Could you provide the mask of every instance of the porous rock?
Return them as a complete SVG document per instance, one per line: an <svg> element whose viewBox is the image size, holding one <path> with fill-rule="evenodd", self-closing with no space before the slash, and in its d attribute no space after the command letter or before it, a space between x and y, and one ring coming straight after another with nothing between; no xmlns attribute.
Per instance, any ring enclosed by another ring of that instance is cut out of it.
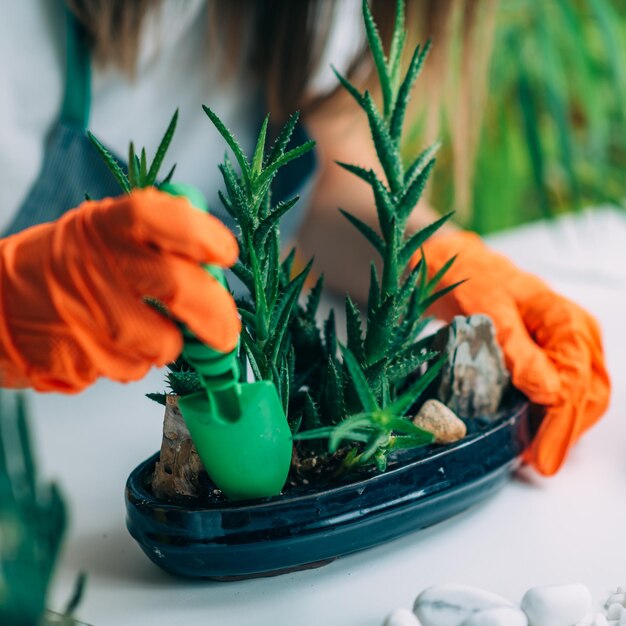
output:
<svg viewBox="0 0 626 626"><path fill-rule="evenodd" d="M404 608L399 608L390 613L384 621L383 626L422 626L420 622L413 612Z"/></svg>
<svg viewBox="0 0 626 626"><path fill-rule="evenodd" d="M474 614L479 612L497 608L516 608L511 602L494 593L478 588L457 584L447 583L431 587L422 592L415 600L414 611L423 626L462 626L464 622Z"/></svg>
<svg viewBox="0 0 626 626"><path fill-rule="evenodd" d="M460 440L466 435L467 429L463 421L458 418L451 410L442 403L436 400L426 400L413 420L414 424L434 434L435 436L435 443L444 444L451 443Z"/></svg>
<svg viewBox="0 0 626 626"><path fill-rule="evenodd" d="M562 585L538 586L527 591L522 600L521 608L526 614L531 626L572 626L586 617L592 610L592 601L591 594L588 588L581 584L566 584Z"/></svg>
<svg viewBox="0 0 626 626"><path fill-rule="evenodd" d="M200 493L199 477L204 468L178 406L178 397L173 395L167 395L166 402L163 429L163 436L159 460L155 466L152 483L153 494L158 498L165 499L174 499L178 497L198 497Z"/></svg>
<svg viewBox="0 0 626 626"><path fill-rule="evenodd" d="M495 328L491 319L487 315L478 314L468 317L456 316L450 325L440 330L435 338L433 347L447 356L443 367L437 392L437 397L461 418L466 419L474 417L493 418L497 412L504 392L508 385L510 378L504 362L502 351L496 340Z"/></svg>
<svg viewBox="0 0 626 626"><path fill-rule="evenodd" d="M517 608L511 607L502 607L478 612L474 613L462 623L462 626L528 626L528 621L525 614Z"/></svg>

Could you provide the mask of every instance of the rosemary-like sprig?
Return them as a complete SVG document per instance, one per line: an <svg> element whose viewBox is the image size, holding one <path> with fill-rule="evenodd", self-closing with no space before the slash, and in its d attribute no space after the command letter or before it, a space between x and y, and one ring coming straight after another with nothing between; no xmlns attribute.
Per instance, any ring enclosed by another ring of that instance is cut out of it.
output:
<svg viewBox="0 0 626 626"><path fill-rule="evenodd" d="M233 152L239 168L238 173L227 156L220 167L226 189L220 196L223 205L236 223L240 253L239 260L231 269L248 290L248 297L237 301L242 320L241 349L242 372L248 362L257 379L270 380L276 385L285 413L289 416L289 397L296 391L295 378L295 354L290 337L289 329L300 296L311 267L311 262L292 279L292 272L295 250L281 263L280 244L280 220L298 202L298 197L272 203L271 184L281 168L311 150L315 145L313 141L288 149L298 117L297 112L289 118L270 149L266 150L269 115L263 122L252 158L247 157L232 134L213 111L205 106L205 112Z"/></svg>
<svg viewBox="0 0 626 626"><path fill-rule="evenodd" d="M324 407L330 405L343 412L344 419L334 427L323 426L297 435L298 439L312 439L319 436L329 436L331 452L343 440L351 440L360 444L346 458L344 465L351 466L373 461L383 470L390 452L401 447L413 447L432 441L432 437L420 430L404 417L440 369L443 360L433 361L437 355L418 339L429 320L424 314L428 307L457 285L436 291L437 284L454 259L430 280L424 255L409 269L410 262L428 238L451 217L446 215L416 233L406 227L412 211L419 201L434 164L435 145L427 148L406 166L401 157L402 130L412 88L424 64L430 44L415 49L403 78L400 69L407 35L404 22L404 0L397 0L395 25L388 58L367 1L363 0L362 9L368 45L372 55L382 96L382 111L378 108L370 91L361 91L346 78L336 71L337 78L367 116L374 146L384 174L384 179L377 176L373 170L346 163L338 164L371 186L378 220L378 232L354 215L342 210L342 214L366 239L382 258L382 276L372 263L366 319L363 327L360 313L350 298L346 298L347 345L343 350L343 365L331 359L326 370L324 393L333 395L335 401L327 402L322 394L318 406L323 410L319 421L325 423ZM417 377L415 384L407 383L410 375ZM429 363L425 374L418 374Z"/></svg>

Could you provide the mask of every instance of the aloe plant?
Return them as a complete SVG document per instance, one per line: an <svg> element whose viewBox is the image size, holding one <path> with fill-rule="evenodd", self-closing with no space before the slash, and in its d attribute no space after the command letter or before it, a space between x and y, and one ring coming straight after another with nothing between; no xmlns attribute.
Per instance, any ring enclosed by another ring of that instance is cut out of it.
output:
<svg viewBox="0 0 626 626"><path fill-rule="evenodd" d="M305 303L300 302L311 263L293 277L295 249L281 260L280 225L283 218L296 204L298 197L274 202L271 185L279 170L313 148L314 142L288 147L298 118L297 112L288 119L272 146L267 146L269 116L264 119L253 154L247 156L233 135L209 107L203 109L232 152L234 163L227 156L220 166L225 188L218 197L234 221L241 254L232 271L247 289L247 295L236 301L243 322L239 354L242 376L246 376L248 363L255 379L274 382L296 440L310 443L328 437L331 454L342 445L352 448L343 461L344 468L374 462L381 471L386 467L388 455L396 449L419 446L431 442L433 436L413 425L407 415L419 397L436 376L442 363L419 337L428 322L425 309L455 286L437 290L437 283L455 259L451 259L432 279L423 256L412 263L424 242L447 221L449 214L417 232L408 232L408 218L420 198L433 167L436 146L427 147L406 167L400 155L404 119L413 86L427 56L429 45L415 49L405 74L401 70L406 38L403 0L397 0L397 17L388 58L366 0L363 4L363 16L382 94L381 110L369 91L361 92L338 72L337 77L367 116L376 152L385 174L384 179L358 165L338 164L371 185L378 218L379 233L350 213L341 211L382 257L382 273L372 264L365 325L353 300L346 295L347 346L338 342L334 312L318 326L318 309L323 289L323 276L312 288ZM157 185L157 173L175 129L175 115L149 168L144 149L137 157L131 144L128 175L92 135L92 140L126 193L138 186ZM168 381L172 392L183 395L195 392L200 384L192 367L181 358L169 366ZM151 398L164 403L165 394L151 394Z"/></svg>
<svg viewBox="0 0 626 626"><path fill-rule="evenodd" d="M365 326L353 301L346 296L347 346L342 348L343 362L340 367L334 358L329 359L325 379L325 394L331 393L335 398L329 403L346 418L333 428L323 427L298 435L299 440L330 435L330 449L334 451L343 439L359 442L363 451L354 451L346 461L349 466L374 460L380 469L384 469L388 453L400 447L413 447L432 441L431 437L416 427L404 417L441 367L442 361L431 362L437 355L418 340L429 319L423 315L431 304L454 288L456 284L437 291L437 284L453 262L454 257L429 280L427 262L423 255L413 262L421 247L449 218L449 214L417 232L410 232L407 226L409 217L420 198L435 162L436 145L428 147L405 166L401 153L403 124L412 89L427 56L430 44L415 48L404 77L401 70L406 37L403 0L397 0L396 21L389 51L387 56L367 1L363 0L362 8L368 44L373 58L382 97L382 108L377 106L370 91L361 92L346 78L335 71L340 82L367 116L374 146L385 177L379 178L373 170L346 163L338 164L370 185L375 203L380 234L358 218L345 211L341 212L381 256L382 264L381 276L372 263ZM408 378L430 361L429 369L412 385L407 384Z"/></svg>
<svg viewBox="0 0 626 626"><path fill-rule="evenodd" d="M222 203L235 222L240 255L232 270L248 291L248 296L237 301L242 323L240 359L242 363L241 371L245 373L248 362L256 379L272 381L276 385L286 416L290 417L289 405L290 397L295 389L295 350L290 340L289 327L305 282L311 267L311 262L292 279L292 272L295 250L281 262L280 237L280 220L295 205L299 197L272 202L271 185L279 170L315 147L313 140L287 150L298 118L298 113L292 115L281 130L271 148L266 149L269 115L263 122L252 158L247 157L232 134L212 110L204 105L204 111L233 152L239 168L238 173L227 156L220 167L227 192L219 194Z"/></svg>

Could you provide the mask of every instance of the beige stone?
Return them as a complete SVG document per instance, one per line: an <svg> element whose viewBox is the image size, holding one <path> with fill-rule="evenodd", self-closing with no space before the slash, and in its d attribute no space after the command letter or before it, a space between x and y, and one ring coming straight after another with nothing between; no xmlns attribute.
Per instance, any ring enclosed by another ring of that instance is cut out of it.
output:
<svg viewBox="0 0 626 626"><path fill-rule="evenodd" d="M418 413L413 420L414 424L434 434L435 436L435 443L444 444L452 443L465 437L467 430L463 421L457 417L455 413L442 403L436 400L432 399L425 402Z"/></svg>
<svg viewBox="0 0 626 626"><path fill-rule="evenodd" d="M166 399L166 403L163 427L163 436L159 461L156 463L152 481L152 488L155 496L162 499L175 499L179 497L200 497L200 474L204 472L204 468L178 406L178 396L168 395Z"/></svg>

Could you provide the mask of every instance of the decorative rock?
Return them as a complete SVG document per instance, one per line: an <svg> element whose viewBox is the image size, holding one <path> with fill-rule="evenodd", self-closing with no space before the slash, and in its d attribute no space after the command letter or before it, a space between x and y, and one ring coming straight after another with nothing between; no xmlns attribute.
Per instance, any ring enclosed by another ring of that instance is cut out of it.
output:
<svg viewBox="0 0 626 626"><path fill-rule="evenodd" d="M565 585L558 585L535 587L526 592L522 601L521 608L526 614L531 626L571 626L584 619L592 610L592 601L591 594L588 588L581 584L567 584Z"/></svg>
<svg viewBox="0 0 626 626"><path fill-rule="evenodd" d="M465 436L467 431L466 426L463 421L458 418L453 411L437 400L427 400L413 419L414 424L434 434L435 436L435 443L444 444L451 443L460 440Z"/></svg>
<svg viewBox="0 0 626 626"><path fill-rule="evenodd" d="M153 492L156 497L164 499L174 499L178 497L198 497L200 489L199 478L204 468L178 406L177 396L167 395L163 427L163 436L159 461L155 465L152 483Z"/></svg>
<svg viewBox="0 0 626 626"><path fill-rule="evenodd" d="M474 613L462 623L462 626L528 626L528 621L525 614L517 608L504 607L502 608L491 609Z"/></svg>
<svg viewBox="0 0 626 626"><path fill-rule="evenodd" d="M414 605L414 611L417 616L424 626L461 626L473 614L490 609L501 608L516 608L512 603L498 595L478 588L456 584L441 584L429 588L422 592L417 598Z"/></svg>
<svg viewBox="0 0 626 626"><path fill-rule="evenodd" d="M468 317L456 316L450 325L437 333L433 346L447 356L441 374L437 397L461 418L466 419L474 417L493 418L497 412L504 392L509 383L509 375L504 362L502 352L496 340L495 329L492 321L488 316L479 314Z"/></svg>
<svg viewBox="0 0 626 626"><path fill-rule="evenodd" d="M390 613L385 620L382 626L421 626L420 622L413 612L404 608L399 608Z"/></svg>

